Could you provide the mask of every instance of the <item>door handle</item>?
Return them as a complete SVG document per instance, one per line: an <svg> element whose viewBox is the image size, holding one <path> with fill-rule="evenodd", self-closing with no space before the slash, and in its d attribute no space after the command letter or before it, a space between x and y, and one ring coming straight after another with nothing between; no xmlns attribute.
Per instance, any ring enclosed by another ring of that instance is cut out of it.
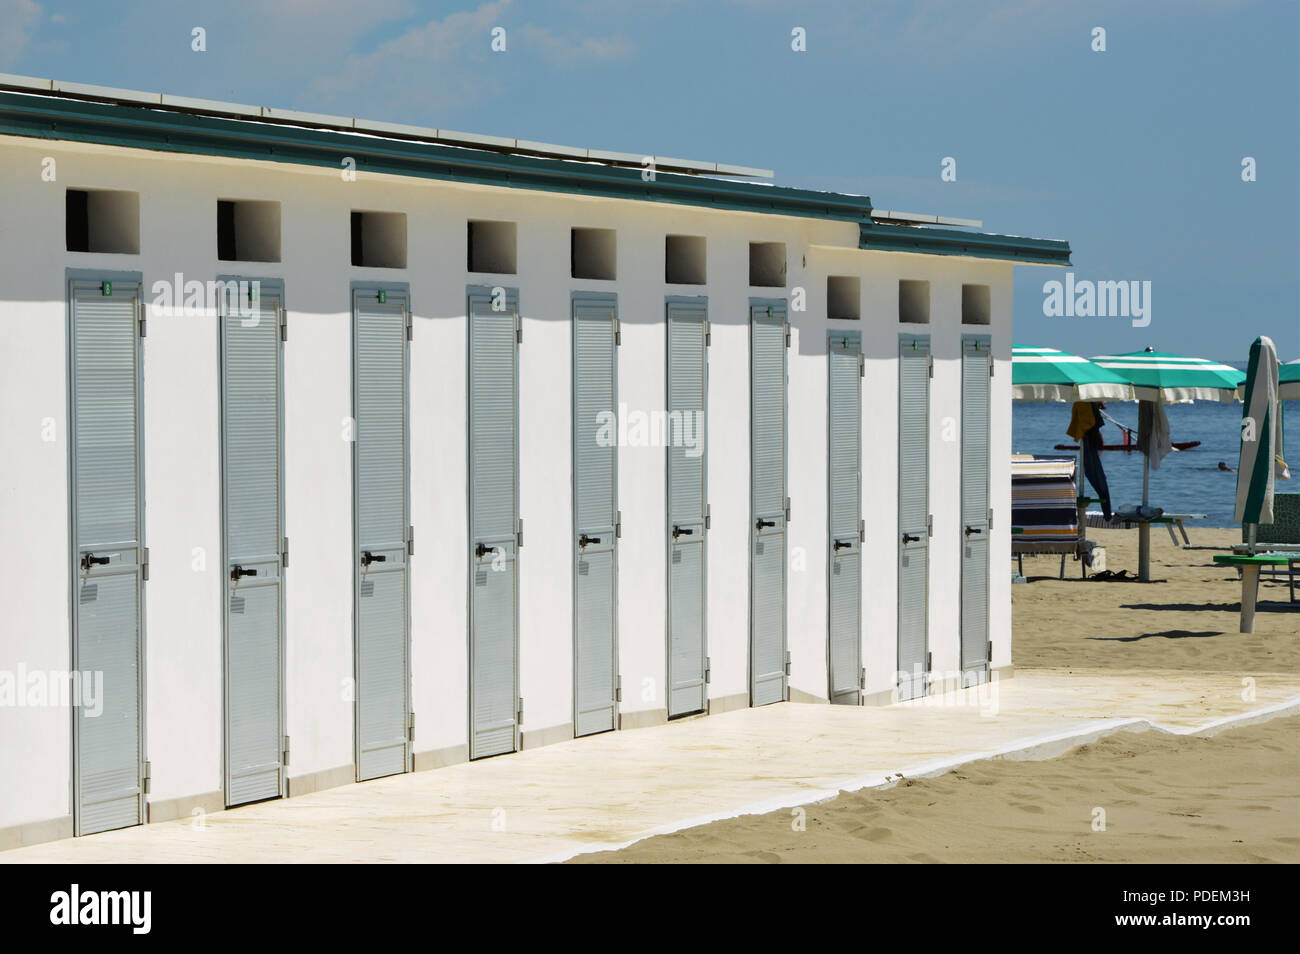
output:
<svg viewBox="0 0 1300 954"><path fill-rule="evenodd" d="M967 537L974 534L978 534L982 532L981 528L973 527L968 525L965 528L964 532Z"/></svg>
<svg viewBox="0 0 1300 954"><path fill-rule="evenodd" d="M589 544L601 542L601 538L588 535L584 533L580 535L578 542L581 547L585 547Z"/></svg>
<svg viewBox="0 0 1300 954"><path fill-rule="evenodd" d="M110 557L95 557L91 552L86 552L81 561L81 569L89 571L92 566L97 565L106 565L110 563Z"/></svg>
<svg viewBox="0 0 1300 954"><path fill-rule="evenodd" d="M920 536L906 533L902 534L902 542L905 544L911 542L916 542L920 540Z"/></svg>
<svg viewBox="0 0 1300 954"><path fill-rule="evenodd" d="M476 558L481 559L493 549L481 542L476 545L475 552L474 550Z"/></svg>
<svg viewBox="0 0 1300 954"><path fill-rule="evenodd" d="M239 565L234 565L231 570L230 578L233 582L237 582L242 577L257 577L257 570L253 568L244 568Z"/></svg>
<svg viewBox="0 0 1300 954"><path fill-rule="evenodd" d="M852 543L847 541L835 540L833 546L834 551L851 547Z"/></svg>
<svg viewBox="0 0 1300 954"><path fill-rule="evenodd" d="M363 551L363 555L361 561L362 567L367 567L374 562L386 562L387 558L385 555L380 555L376 556L369 551Z"/></svg>
<svg viewBox="0 0 1300 954"><path fill-rule="evenodd" d="M683 529L677 525L673 525L672 535L674 539L684 535L693 535L694 531L691 529Z"/></svg>
<svg viewBox="0 0 1300 954"><path fill-rule="evenodd" d="M756 522L756 528L760 530L766 527L775 527L775 520L766 520L762 518L758 518Z"/></svg>

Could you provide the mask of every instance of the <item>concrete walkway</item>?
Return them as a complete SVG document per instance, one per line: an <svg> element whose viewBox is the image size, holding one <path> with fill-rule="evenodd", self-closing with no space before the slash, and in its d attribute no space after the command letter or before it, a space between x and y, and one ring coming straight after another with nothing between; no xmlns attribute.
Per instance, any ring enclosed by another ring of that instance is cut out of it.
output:
<svg viewBox="0 0 1300 954"><path fill-rule="evenodd" d="M1242 676L1222 673L1022 670L1012 680L880 709L782 704L582 739L479 762L383 779L207 815L200 823L189 818L2 852L0 862L524 862L561 860L583 852L620 847L649 836L728 817L815 802L851 790L942 772L966 761L995 757L1046 758L1114 731L1153 729L1182 733L1210 733L1229 726L1300 711L1300 676L1257 675L1249 702Z"/></svg>

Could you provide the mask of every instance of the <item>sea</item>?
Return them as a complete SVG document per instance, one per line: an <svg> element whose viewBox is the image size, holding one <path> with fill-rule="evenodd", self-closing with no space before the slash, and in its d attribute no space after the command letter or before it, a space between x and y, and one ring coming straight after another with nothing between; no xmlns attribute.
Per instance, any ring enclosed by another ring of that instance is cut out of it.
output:
<svg viewBox="0 0 1300 954"><path fill-rule="evenodd" d="M1242 404L1200 402L1166 406L1172 441L1201 441L1200 446L1168 454L1151 473L1149 503L1172 513L1205 513L1208 519L1187 526L1239 527L1234 518L1236 472L1239 457ZM1077 456L1077 451L1054 451L1054 445L1077 443L1065 433L1072 413L1070 404L1047 402L1013 402L1013 452L1041 455ZM1114 509L1141 504L1143 455L1135 450L1101 453ZM1290 480L1276 480L1275 492L1300 493L1300 401L1284 401L1283 406L1285 454L1293 476ZM1129 427L1137 428L1138 408L1137 403L1107 402L1105 413ZM1102 431L1106 444L1121 444L1124 438L1119 428L1107 423ZM1227 473L1219 469L1220 461L1235 470ZM1097 496L1088 486L1087 496ZM1088 509L1100 509L1093 503Z"/></svg>

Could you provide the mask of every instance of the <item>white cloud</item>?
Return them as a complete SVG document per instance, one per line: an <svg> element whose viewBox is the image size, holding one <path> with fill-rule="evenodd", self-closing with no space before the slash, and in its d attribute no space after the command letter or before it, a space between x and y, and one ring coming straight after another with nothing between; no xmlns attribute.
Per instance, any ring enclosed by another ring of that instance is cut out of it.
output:
<svg viewBox="0 0 1300 954"><path fill-rule="evenodd" d="M42 14L41 7L32 0L0 0L0 66L7 66L16 61L22 54L40 22Z"/></svg>
<svg viewBox="0 0 1300 954"><path fill-rule="evenodd" d="M470 69L470 63L484 60L490 53L491 28L500 25L512 0L494 0L467 12L458 12L411 29L369 53L348 55L334 74L316 77L308 90L311 101L330 104L364 89L368 100L384 102L388 110L418 107L421 112L463 105L496 88L496 82L489 71Z"/></svg>
<svg viewBox="0 0 1300 954"><path fill-rule="evenodd" d="M553 64L565 66L596 61L609 61L623 58L631 52L632 46L621 34L604 37L583 37L578 39L557 35L545 27L529 24L520 29L531 49L535 49Z"/></svg>

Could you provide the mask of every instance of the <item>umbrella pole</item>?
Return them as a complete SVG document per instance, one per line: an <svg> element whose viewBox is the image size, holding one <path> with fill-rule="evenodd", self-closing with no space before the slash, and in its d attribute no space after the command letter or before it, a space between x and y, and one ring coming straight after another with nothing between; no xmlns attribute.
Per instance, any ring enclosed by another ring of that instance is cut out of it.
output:
<svg viewBox="0 0 1300 954"><path fill-rule="evenodd" d="M1150 561L1150 521L1143 519L1139 524L1139 559L1138 578L1140 582L1148 582L1150 577L1149 565ZM1149 504L1149 478L1150 464L1149 457L1144 453L1143 487L1142 500L1142 512L1144 517Z"/></svg>

